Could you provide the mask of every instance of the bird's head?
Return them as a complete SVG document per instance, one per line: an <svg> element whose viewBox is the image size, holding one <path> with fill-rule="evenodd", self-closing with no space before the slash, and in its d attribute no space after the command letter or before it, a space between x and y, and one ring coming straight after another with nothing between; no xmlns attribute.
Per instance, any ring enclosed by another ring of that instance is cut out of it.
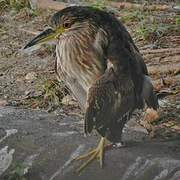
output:
<svg viewBox="0 0 180 180"><path fill-rule="evenodd" d="M42 32L29 42L24 48L25 49L38 44L43 44L52 40L54 40L56 39L63 34L68 32L72 31L72 32L78 29L83 28L90 24L95 26L98 27L98 22L101 22L100 16L99 15L102 11L99 10L91 7L73 6L72 7L68 7L54 14L54 15L51 20L51 27L48 28Z"/></svg>

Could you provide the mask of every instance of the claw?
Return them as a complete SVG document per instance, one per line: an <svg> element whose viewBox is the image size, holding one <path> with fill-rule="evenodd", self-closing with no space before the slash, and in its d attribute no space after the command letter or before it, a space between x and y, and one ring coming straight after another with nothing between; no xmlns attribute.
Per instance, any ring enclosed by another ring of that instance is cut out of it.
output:
<svg viewBox="0 0 180 180"><path fill-rule="evenodd" d="M88 158L76 171L77 173L81 173L83 169L85 169L94 159L98 159L100 164L101 169L103 167L103 163L104 151L106 148L107 146L109 149L109 145L105 145L105 138L102 137L96 149L91 150L91 151L84 155L78 157L73 160L80 160Z"/></svg>

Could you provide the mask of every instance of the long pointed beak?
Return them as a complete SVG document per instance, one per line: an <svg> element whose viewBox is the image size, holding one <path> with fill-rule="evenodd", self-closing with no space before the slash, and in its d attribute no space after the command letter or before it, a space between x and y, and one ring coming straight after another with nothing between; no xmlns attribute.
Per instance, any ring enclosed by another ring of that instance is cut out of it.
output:
<svg viewBox="0 0 180 180"><path fill-rule="evenodd" d="M25 45L24 49L26 49L35 45L39 44L43 44L49 41L54 40L57 36L61 35L64 31L64 29L63 28L59 28L55 30L51 29L53 28L49 28L45 30L38 35L34 38L26 45Z"/></svg>

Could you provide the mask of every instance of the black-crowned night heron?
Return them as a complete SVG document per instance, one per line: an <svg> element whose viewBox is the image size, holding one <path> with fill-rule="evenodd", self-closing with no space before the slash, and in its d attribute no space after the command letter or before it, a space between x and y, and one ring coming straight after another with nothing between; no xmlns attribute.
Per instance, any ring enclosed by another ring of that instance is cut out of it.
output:
<svg viewBox="0 0 180 180"><path fill-rule="evenodd" d="M105 143L105 139L106 139L115 144L121 142L122 129L131 116L132 112L137 108L144 108L144 102L146 102L147 106L156 110L158 107L158 102L156 96L153 91L153 87L148 75L147 68L142 57L129 34L123 25L112 14L90 7L73 6L64 9L56 13L52 18L52 25L55 27L47 29L35 38L24 47L27 48L37 44L44 43L50 40L56 39L57 44L56 45L56 72L59 78L64 81L71 91L73 95L78 101L85 114L85 133L90 133L95 128L102 137L97 148L91 151L86 155L82 156L76 159L90 158L77 170L80 171L91 161L95 158L100 159L100 164L102 167L103 159L103 151L106 146Z"/></svg>

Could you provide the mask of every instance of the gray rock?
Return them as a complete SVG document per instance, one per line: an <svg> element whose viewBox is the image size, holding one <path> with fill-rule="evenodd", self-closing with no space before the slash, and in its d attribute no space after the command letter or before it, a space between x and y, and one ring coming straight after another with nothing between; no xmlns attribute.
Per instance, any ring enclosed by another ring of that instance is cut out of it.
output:
<svg viewBox="0 0 180 180"><path fill-rule="evenodd" d="M29 110L7 107L0 107L0 126L3 131L2 135L0 137L0 179L5 179L9 177L17 176L32 180L94 180L98 179L111 180L180 180L180 143L179 139L166 140L160 139L150 140L146 133L142 131L137 131L132 128L133 123L131 123L131 128L126 127L123 136L126 146L123 148L109 150L105 154L105 164L102 170L97 162L95 160L91 165L84 170L80 176L74 171L80 166L80 162L73 162L73 158L88 151L90 148L95 147L99 139L98 135L92 135L84 138L82 130L83 123L79 123L79 118L58 116L56 113L46 113L45 111Z"/></svg>
<svg viewBox="0 0 180 180"><path fill-rule="evenodd" d="M31 81L36 79L37 78L37 74L34 72L29 72L31 73L27 73L25 77L26 80Z"/></svg>

